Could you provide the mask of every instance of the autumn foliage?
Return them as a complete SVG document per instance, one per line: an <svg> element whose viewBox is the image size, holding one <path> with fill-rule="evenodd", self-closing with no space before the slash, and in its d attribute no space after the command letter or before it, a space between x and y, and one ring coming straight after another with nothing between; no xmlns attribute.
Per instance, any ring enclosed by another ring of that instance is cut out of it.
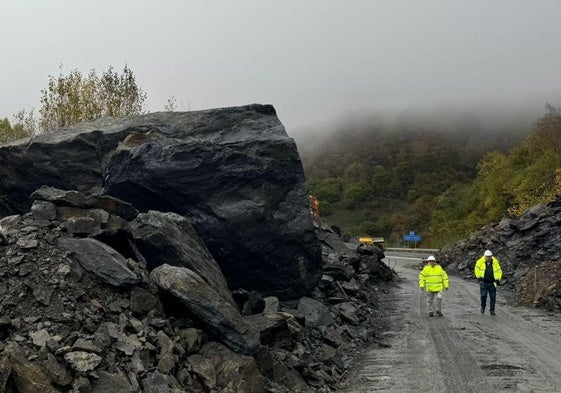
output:
<svg viewBox="0 0 561 393"><path fill-rule="evenodd" d="M326 221L339 226L348 233L358 235L384 236L390 243L399 244L402 236L412 229L423 235L423 246L438 246L468 237L471 232L506 216L516 216L535 204L549 201L561 193L561 111L548 105L546 114L529 130L504 129L490 130L460 127L441 128L422 125L390 128L377 126L335 134L330 141L304 159L306 173L312 193L320 200L321 212Z"/></svg>

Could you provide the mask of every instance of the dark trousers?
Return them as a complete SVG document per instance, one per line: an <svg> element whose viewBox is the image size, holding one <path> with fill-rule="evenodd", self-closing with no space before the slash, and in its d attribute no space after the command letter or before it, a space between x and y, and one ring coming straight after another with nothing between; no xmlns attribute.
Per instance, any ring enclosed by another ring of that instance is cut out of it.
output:
<svg viewBox="0 0 561 393"><path fill-rule="evenodd" d="M486 308L487 294L489 294L490 300L490 306L489 310L494 312L495 308L496 296L496 288L494 284L495 283L490 283L483 282L480 284L481 304L482 311Z"/></svg>

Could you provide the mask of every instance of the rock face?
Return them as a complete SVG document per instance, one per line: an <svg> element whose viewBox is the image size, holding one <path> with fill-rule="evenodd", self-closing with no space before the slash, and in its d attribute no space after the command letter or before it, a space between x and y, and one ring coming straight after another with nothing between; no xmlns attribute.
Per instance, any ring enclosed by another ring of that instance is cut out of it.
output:
<svg viewBox="0 0 561 393"><path fill-rule="evenodd" d="M209 331L238 352L254 354L258 348L257 332L246 322L242 318L238 310L231 304L227 302L200 277L188 269L166 265L162 265L152 271L150 277L157 286L179 300L194 317L205 321Z"/></svg>
<svg viewBox="0 0 561 393"><path fill-rule="evenodd" d="M42 186L117 197L143 212L150 210L178 213L189 220L220 267L231 289L242 288L261 291L284 299L298 297L309 292L321 278L321 250L309 215L307 191L303 170L294 141L289 139L272 106L252 105L241 107L182 113L157 113L115 120L100 120L0 147L0 216L28 211L31 203L30 194ZM95 217L85 217L67 224L77 235L98 223ZM36 208L46 214L51 214L47 204ZM91 206L99 208L100 203Z"/></svg>

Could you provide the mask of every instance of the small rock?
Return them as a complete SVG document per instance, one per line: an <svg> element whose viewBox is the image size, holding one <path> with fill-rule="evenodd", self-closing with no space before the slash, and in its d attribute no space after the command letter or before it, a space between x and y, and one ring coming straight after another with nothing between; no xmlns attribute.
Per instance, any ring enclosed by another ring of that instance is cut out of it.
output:
<svg viewBox="0 0 561 393"><path fill-rule="evenodd" d="M81 351L77 351L73 352L69 352L64 355L64 359L68 362L73 369L79 372L85 372L93 370L101 363L102 358L94 353L90 353Z"/></svg>
<svg viewBox="0 0 561 393"><path fill-rule="evenodd" d="M50 335L46 329L41 329L43 330L40 330L30 334L30 336L33 342L33 344L39 347L44 347L49 339L51 339Z"/></svg>

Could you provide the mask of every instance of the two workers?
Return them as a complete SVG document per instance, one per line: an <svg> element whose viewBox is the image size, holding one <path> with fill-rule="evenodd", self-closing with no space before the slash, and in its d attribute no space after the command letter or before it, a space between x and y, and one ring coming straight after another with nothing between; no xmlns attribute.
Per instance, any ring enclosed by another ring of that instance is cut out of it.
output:
<svg viewBox="0 0 561 393"><path fill-rule="evenodd" d="M436 262L436 258L432 255L427 258L427 264L422 270L419 275L419 286L422 291L426 291L428 304L429 318L435 315L442 316L442 292L449 289L449 280L446 271ZM498 259L494 256L490 250L486 250L483 256L476 261L474 272L476 278L480 284L481 313L485 312L487 301L487 295L490 298L489 309L491 315L496 315L495 311L496 295L496 287L502 278L502 271Z"/></svg>

